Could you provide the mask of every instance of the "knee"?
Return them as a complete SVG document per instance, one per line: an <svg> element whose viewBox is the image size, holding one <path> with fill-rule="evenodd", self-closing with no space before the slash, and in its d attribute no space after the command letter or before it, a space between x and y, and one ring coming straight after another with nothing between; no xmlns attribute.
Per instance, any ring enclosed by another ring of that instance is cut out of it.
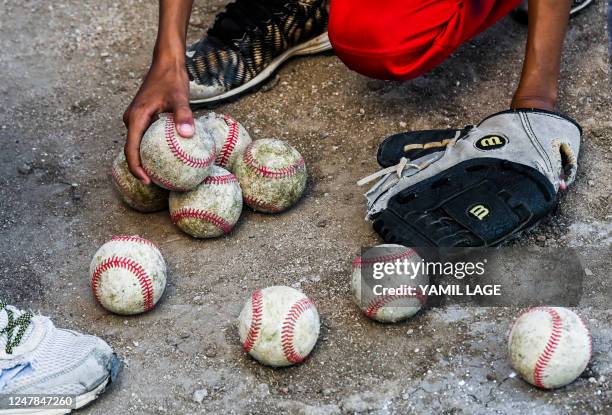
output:
<svg viewBox="0 0 612 415"><path fill-rule="evenodd" d="M368 76L377 78L385 75L380 70L378 60L372 58L372 54L378 54L382 51L377 45L378 30L371 20L362 18L363 9L348 7L341 7L343 0L332 1L329 19L328 30L330 41L336 54L343 62L347 66L351 69Z"/></svg>
<svg viewBox="0 0 612 415"><path fill-rule="evenodd" d="M407 44L405 34L391 28L385 28L386 23L375 16L365 16L363 11L353 7L341 7L333 6L348 0L332 0L328 29L330 41L338 58L350 69L372 78L391 80L405 80L421 76L426 70L426 66L422 59L427 51L426 45L415 45Z"/></svg>
<svg viewBox="0 0 612 415"><path fill-rule="evenodd" d="M373 21L369 19L364 19L362 15L363 11L357 8L346 7L341 7L343 0L332 2L329 18L328 27L329 38L336 51L342 52L347 51L362 52L368 49L373 49L378 31Z"/></svg>

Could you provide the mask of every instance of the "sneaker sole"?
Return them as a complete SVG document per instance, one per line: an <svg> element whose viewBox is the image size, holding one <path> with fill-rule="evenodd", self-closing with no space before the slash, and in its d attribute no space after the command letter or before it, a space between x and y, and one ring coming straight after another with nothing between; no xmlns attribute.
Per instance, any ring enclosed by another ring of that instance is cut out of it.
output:
<svg viewBox="0 0 612 415"><path fill-rule="evenodd" d="M41 408L7 409L0 409L0 415L62 415L71 413L74 410L80 409L86 406L95 400L105 391L109 384L115 381L123 363L114 355L111 365L111 373L97 386L92 390L84 394L75 397L76 403L75 408Z"/></svg>
<svg viewBox="0 0 612 415"><path fill-rule="evenodd" d="M573 17L585 8L592 4L593 2L592 0L591 1L587 1L579 6L572 8L570 12L570 16Z"/></svg>
<svg viewBox="0 0 612 415"><path fill-rule="evenodd" d="M105 389L109 383L110 379L110 374L102 383L93 390L85 394L76 397L76 408L59 408L55 409L49 408L38 408L10 409L0 410L0 415L59 415L68 414L74 410L79 409L87 405L96 399Z"/></svg>
<svg viewBox="0 0 612 415"><path fill-rule="evenodd" d="M270 77L282 64L293 57L300 56L311 55L320 53L333 49L326 32L304 43L289 49L273 60L268 66L252 79L239 87L213 97L200 99L190 99L190 104L198 105L218 103L247 92L260 84Z"/></svg>

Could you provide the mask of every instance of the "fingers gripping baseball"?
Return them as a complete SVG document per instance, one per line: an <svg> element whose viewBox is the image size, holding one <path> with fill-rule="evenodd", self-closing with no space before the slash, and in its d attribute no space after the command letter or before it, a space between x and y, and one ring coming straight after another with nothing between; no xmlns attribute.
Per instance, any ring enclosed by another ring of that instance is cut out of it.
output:
<svg viewBox="0 0 612 415"><path fill-rule="evenodd" d="M126 144L124 149L129 168L132 174L148 185L152 182L142 167L139 152L141 139L145 131L152 121L152 113L143 108L139 109L133 110L127 109L130 111L129 115L124 115L124 123L126 118L127 118L128 135Z"/></svg>
<svg viewBox="0 0 612 415"><path fill-rule="evenodd" d="M195 130L194 123L193 115L191 110L187 102L182 102L176 106L174 110L174 118L176 123L176 127L179 134L184 138L189 138L193 136Z"/></svg>
<svg viewBox="0 0 612 415"><path fill-rule="evenodd" d="M141 165L139 154L140 143L144 133L152 122L156 120L161 113L168 112L173 114L177 122L177 131L182 137L187 138L192 137L195 131L193 116L189 107L189 80L184 65L168 65L164 62L154 61L139 90L123 116L123 120L128 130L128 137L125 152L131 172L146 184L152 182Z"/></svg>

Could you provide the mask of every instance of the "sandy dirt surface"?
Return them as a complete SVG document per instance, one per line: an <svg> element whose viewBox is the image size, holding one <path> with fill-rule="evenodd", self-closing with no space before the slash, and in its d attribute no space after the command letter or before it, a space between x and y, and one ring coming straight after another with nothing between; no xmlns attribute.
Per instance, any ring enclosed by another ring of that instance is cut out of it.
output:
<svg viewBox="0 0 612 415"><path fill-rule="evenodd" d="M0 294L6 301L50 315L59 325L90 332L106 339L125 360L125 369L112 389L82 413L102 414L275 413L333 414L338 413L518 413L527 414L600 413L612 411L612 310L609 305L609 255L612 238L610 171L612 94L609 79L606 2L599 2L571 22L564 59L559 108L580 121L585 130L578 180L564 196L556 214L521 240L521 245L575 246L588 257L587 289L579 310L592 329L595 344L592 364L574 384L554 392L539 391L515 377L506 357L506 336L517 309L445 307L428 311L403 324L380 325L363 318L350 300L350 262L360 248L380 242L364 218L365 204L356 180L376 170L375 150L385 136L402 130L464 126L508 106L520 72L526 28L508 18L463 47L430 75L405 83L371 81L346 69L334 55L294 60L284 67L269 88L217 109L238 118L256 138L274 137L288 140L305 156L309 170L307 193L298 206L283 215L271 216L246 211L232 236L210 241L195 241L173 226L166 212L144 216L123 206L114 194L107 175L113 157L121 150L126 135L121 116L148 66L156 29L156 1L3 1L0 22L0 144ZM311 358L298 367L272 371L241 353L235 321L245 299L254 289L277 284L299 287L317 303L322 319L322 334ZM112 315L95 304L88 283L88 265L95 250L113 234L139 234L159 243L169 265L169 282L166 295L154 311L139 317L126 318ZM195 42L223 5L222 1L198 1L188 37Z"/></svg>

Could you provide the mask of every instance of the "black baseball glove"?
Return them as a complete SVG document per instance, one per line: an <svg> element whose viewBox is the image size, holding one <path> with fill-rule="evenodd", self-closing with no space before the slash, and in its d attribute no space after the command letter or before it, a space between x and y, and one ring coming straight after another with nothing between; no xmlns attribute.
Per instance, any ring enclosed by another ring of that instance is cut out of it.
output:
<svg viewBox="0 0 612 415"><path fill-rule="evenodd" d="M361 181L360 184L382 177L366 194L368 205L368 218L373 221L375 230L388 242L414 247L478 247L498 245L519 232L533 226L555 208L559 190L565 189L575 178L582 130L576 122L560 114L539 110L509 110L490 116L477 125L460 130L436 130L412 132L389 137L380 147L377 160L385 169Z"/></svg>

